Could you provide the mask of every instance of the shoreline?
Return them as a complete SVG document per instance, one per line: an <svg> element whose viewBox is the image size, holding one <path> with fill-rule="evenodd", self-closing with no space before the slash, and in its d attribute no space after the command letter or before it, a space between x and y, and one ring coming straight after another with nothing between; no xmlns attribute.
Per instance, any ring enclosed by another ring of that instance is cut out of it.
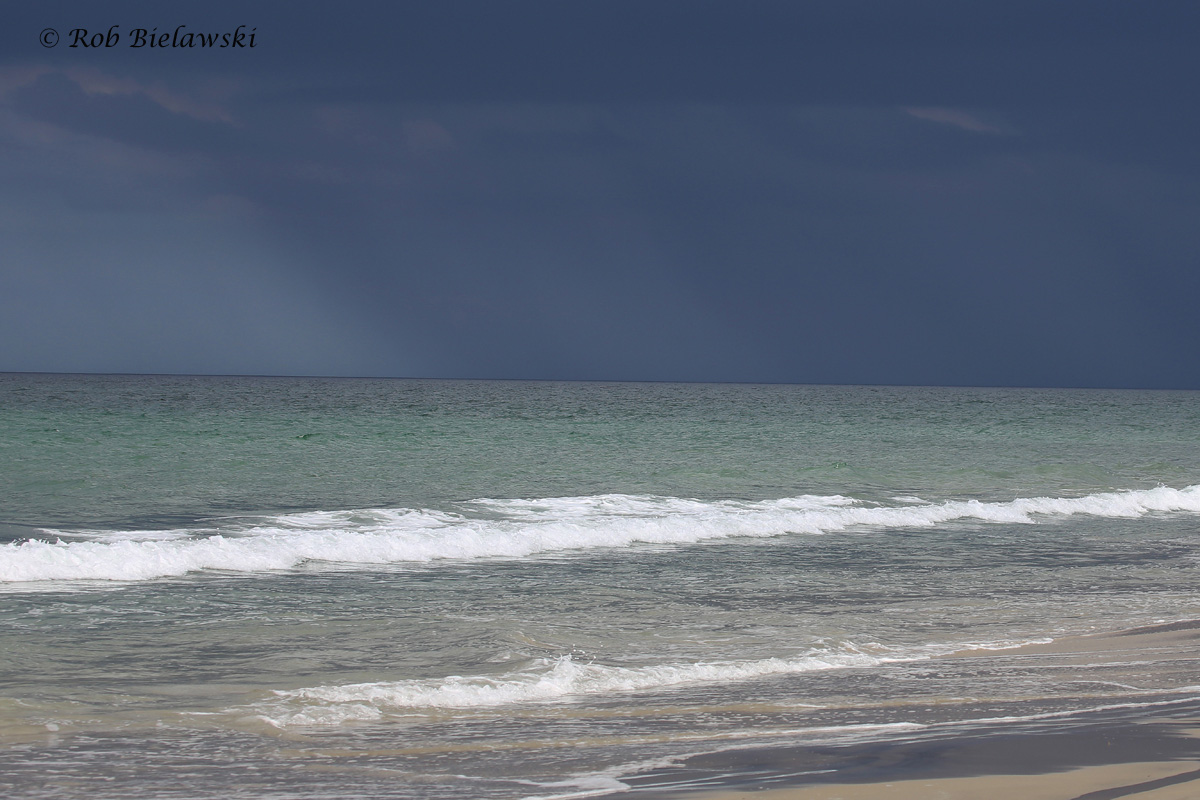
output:
<svg viewBox="0 0 1200 800"><path fill-rule="evenodd" d="M716 752L688 757L674 765L620 778L630 789L602 796L614 800L622 796L668 800L889 800L992 800L1017 796L1023 800L1193 800L1200 796L1200 686L1177 700L1159 698L1144 705L1119 702L1069 713L1010 719L995 718L932 724L922 732L843 744L801 744ZM955 660L983 656L1014 661L1052 659L1057 663L1098 665L1138 658L1157 662L1193 657L1200 651L1200 620L1181 621L1073 637L1001 651L966 651L942 657Z"/></svg>

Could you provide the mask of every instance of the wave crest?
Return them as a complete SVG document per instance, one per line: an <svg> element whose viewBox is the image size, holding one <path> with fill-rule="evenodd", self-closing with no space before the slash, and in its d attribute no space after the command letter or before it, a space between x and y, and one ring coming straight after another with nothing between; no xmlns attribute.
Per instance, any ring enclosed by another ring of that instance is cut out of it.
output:
<svg viewBox="0 0 1200 800"><path fill-rule="evenodd" d="M92 541L29 541L0 545L0 583L85 580L141 581L210 569L251 573L289 569L306 562L357 564L417 563L445 559L517 558L542 553L648 544L683 544L737 537L772 537L787 534L822 534L856 528L891 529L934 526L957 521L1028 524L1042 519L1084 514L1102 517L1133 518L1156 512L1200 512L1200 486L1098 493L1076 498L1021 498L1006 502L956 501L914 504L909 497L896 506L871 505L842 496L803 496L764 501L709 501L617 494L532 500L478 500L464 504L462 513L420 509L378 509L290 514L213 527L156 532L134 531L92 531Z"/></svg>
<svg viewBox="0 0 1200 800"><path fill-rule="evenodd" d="M346 721L378 719L387 711L417 711L433 709L486 709L517 704L554 702L581 696L672 688L676 686L737 681L783 674L853 667L869 667L890 661L905 660L903 656L875 655L850 646L841 651L812 652L797 658L770 658L755 661L652 665L634 668L579 662L566 655L553 659L538 659L525 669L499 676L451 676L447 678L324 686L276 692L280 700L260 710L258 717L278 727L338 723Z"/></svg>
<svg viewBox="0 0 1200 800"><path fill-rule="evenodd" d="M337 724L354 720L367 721L382 718L386 712L422 713L437 709L484 710L519 704L566 702L579 697L642 691L667 690L686 685L716 685L775 676L848 668L868 668L895 662L918 661L962 651L1010 649L1030 643L1013 641L915 647L902 650L875 643L860 645L842 641L839 645L811 649L801 655L741 661L721 661L624 667L576 661L569 654L552 659L538 659L521 669L498 676L480 675L322 686L274 692L278 699L255 706L255 716L277 727Z"/></svg>

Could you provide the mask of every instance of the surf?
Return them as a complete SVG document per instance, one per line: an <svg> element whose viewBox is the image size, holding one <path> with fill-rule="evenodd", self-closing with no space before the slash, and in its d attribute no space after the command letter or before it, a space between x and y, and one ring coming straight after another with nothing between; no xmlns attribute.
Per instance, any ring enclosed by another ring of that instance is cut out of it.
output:
<svg viewBox="0 0 1200 800"><path fill-rule="evenodd" d="M886 530L936 527L955 523L1028 524L1080 515L1113 518L1135 518L1157 513L1200 513L1200 484L1186 487L1103 492L1077 497L1032 497L1000 502L961 499L931 504L912 497L897 498L897 505L869 503L840 495L803 495L763 501L711 500L615 494L533 499L481 499L459 504L456 510L392 508L299 513L219 521L199 527L156 531L102 530L73 532L43 529L44 539L0 544L0 583L11 584L57 581L146 581L208 571L259 573L289 570L301 566L420 564L449 560L514 559L547 554L653 545L679 546L726 539L829 534L863 529Z"/></svg>

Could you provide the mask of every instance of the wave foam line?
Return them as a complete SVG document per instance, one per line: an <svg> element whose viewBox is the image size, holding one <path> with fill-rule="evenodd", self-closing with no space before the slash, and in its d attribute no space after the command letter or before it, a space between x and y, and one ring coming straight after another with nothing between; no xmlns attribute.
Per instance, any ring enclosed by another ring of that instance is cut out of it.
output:
<svg viewBox="0 0 1200 800"><path fill-rule="evenodd" d="M849 668L867 668L889 663L918 661L970 649L1012 649L1028 643L1013 641L931 646L901 650L874 643L862 646L843 642L838 649L815 649L790 658L668 664L627 667L577 662L569 655L533 661L528 667L500 676L464 676L325 686L275 691L279 700L259 706L258 718L278 727L337 724L347 721L380 719L386 711L421 711L433 709L489 709L518 704L563 702L578 697L674 688L687 685L724 684L774 676Z"/></svg>
<svg viewBox="0 0 1200 800"><path fill-rule="evenodd" d="M952 521L973 520L989 523L1033 523L1038 519L1084 514L1103 517L1132 518L1155 512L1200 512L1200 485L1181 489L1167 488L1100 493L1074 498L1021 498L1007 502L953 501L937 504L874 506L841 496L804 496L765 501L705 501L643 496L607 495L529 500L479 500L464 504L465 514L412 509L376 509L295 514L228 523L227 534L208 535L213 530L166 531L156 540L120 531L89 532L94 541L55 542L29 541L0 545L0 582L68 580L139 581L205 570L260 572L290 569L306 561L357 564L417 563L443 559L517 558L540 553L597 548L619 548L641 543L682 544L736 537L770 537L788 534L821 534L855 528L891 529L934 526Z"/></svg>
<svg viewBox="0 0 1200 800"><path fill-rule="evenodd" d="M261 719L277 726L338 724L345 721L379 719L387 710L466 709L486 709L517 704L553 702L578 696L665 689L683 685L724 683L785 674L854 667L870 667L891 661L910 660L912 656L874 655L849 646L843 651L816 651L796 658L770 658L755 661L652 665L634 668L576 662L568 654L555 659L537 659L530 667L501 677L481 676L451 676L447 678L325 686L275 692L282 699L272 713L259 714Z"/></svg>

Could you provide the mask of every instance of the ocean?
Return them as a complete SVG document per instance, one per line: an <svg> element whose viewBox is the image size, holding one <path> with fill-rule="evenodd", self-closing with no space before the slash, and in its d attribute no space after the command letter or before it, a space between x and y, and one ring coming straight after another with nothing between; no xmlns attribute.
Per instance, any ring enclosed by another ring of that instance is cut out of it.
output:
<svg viewBox="0 0 1200 800"><path fill-rule="evenodd" d="M1200 698L1195 659L1188 652L1132 659L1012 658L1013 649L1083 635L1169 627L1200 616L1200 392L5 374L0 382L0 789L8 798L539 798L700 789L721 779L678 766L699 756L740 750L938 737L977 726L1072 718L1089 709L1159 707Z"/></svg>

